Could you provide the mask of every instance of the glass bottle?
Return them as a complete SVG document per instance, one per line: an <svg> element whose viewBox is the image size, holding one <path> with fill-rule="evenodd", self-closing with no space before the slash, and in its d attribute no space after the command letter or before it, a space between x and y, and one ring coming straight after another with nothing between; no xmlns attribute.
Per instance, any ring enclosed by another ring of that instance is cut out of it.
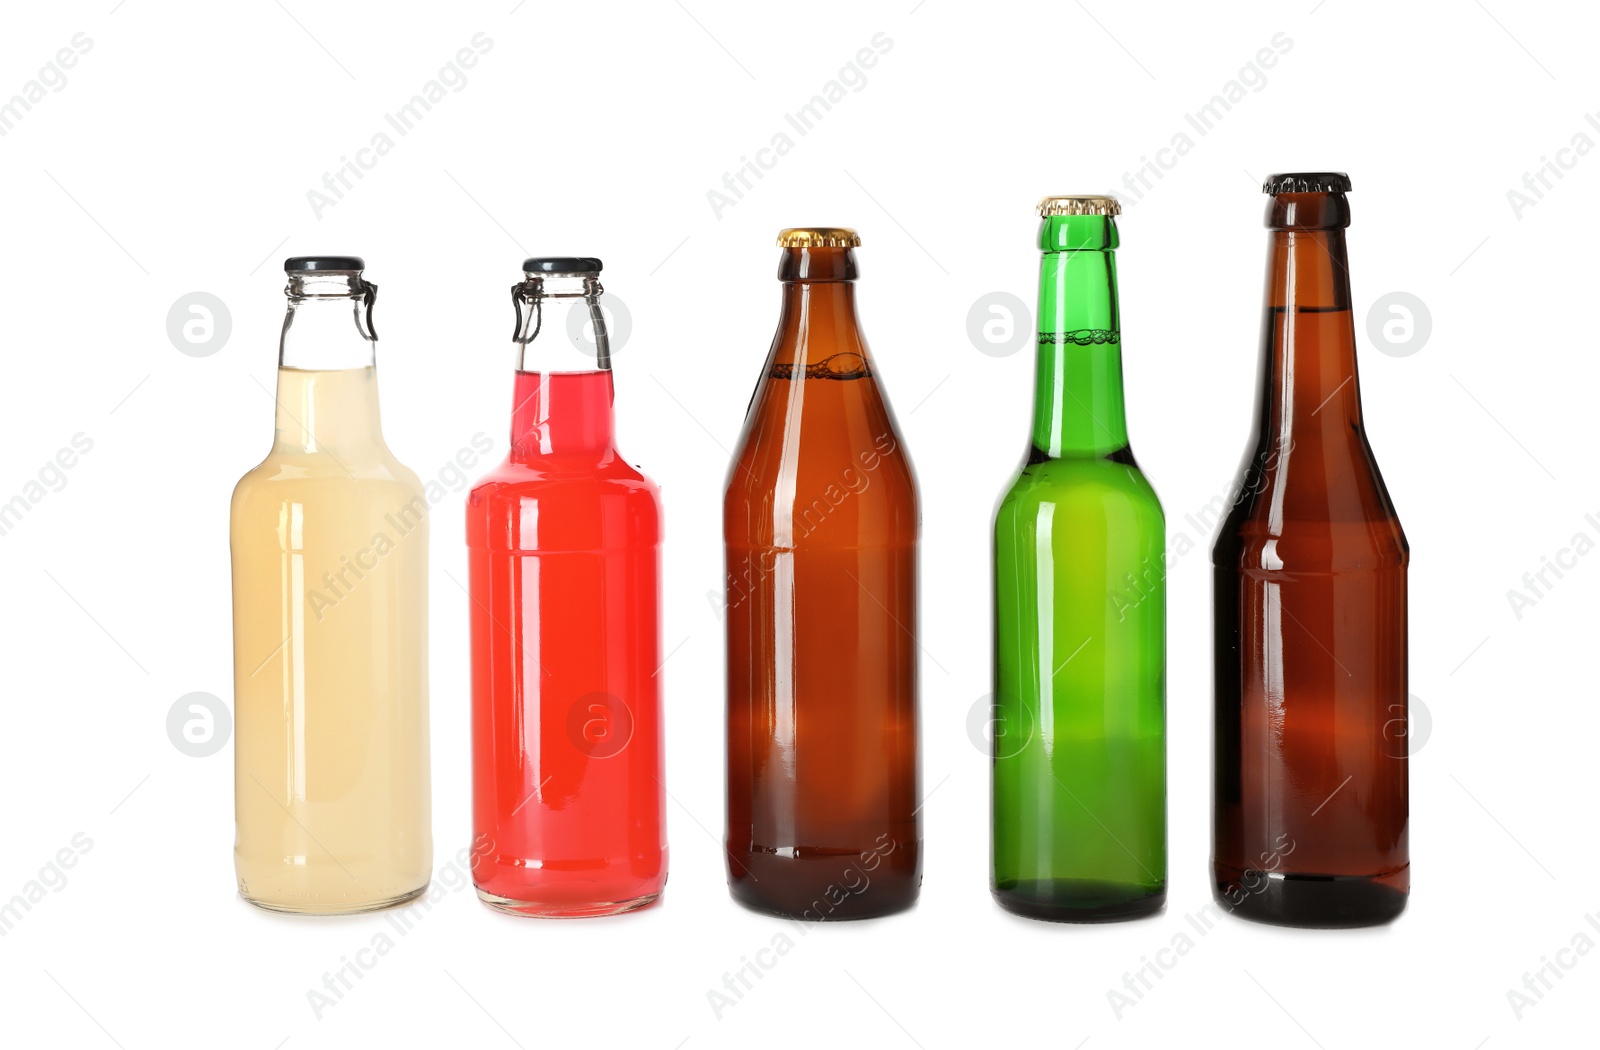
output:
<svg viewBox="0 0 1600 1050"><path fill-rule="evenodd" d="M906 909L915 902L921 882L917 696L917 544L920 522L913 471L858 325L855 302L857 235L849 229L786 229L779 236L783 312L729 472L724 503L728 685L727 849L731 892L737 901L759 911L807 920L867 918Z"/></svg>
<svg viewBox="0 0 1600 1050"><path fill-rule="evenodd" d="M519 351L508 458L474 486L467 501L473 669L474 878L480 900L502 911L528 916L579 917L628 912L656 901L667 878L660 678L660 500L655 484L621 458L613 441L613 385L598 258L526 259L524 280L512 288ZM591 350L561 338L569 310L582 310L592 328ZM559 315L549 330L542 325L546 309Z"/></svg>
<svg viewBox="0 0 1600 1050"><path fill-rule="evenodd" d="M397 461L382 439L379 417L372 318L376 287L364 280L359 257L291 257L277 381L275 444L265 460L239 480L231 504L235 687L236 865L240 894L249 902L277 911L328 914L366 911L408 901L426 889L431 868L427 646L428 506L417 476Z"/></svg>
<svg viewBox="0 0 1600 1050"><path fill-rule="evenodd" d="M1255 436L1240 468L1234 501L1214 541L1214 891L1218 902L1244 918L1296 926L1358 926L1390 921L1404 908L1409 887L1407 758L1402 727L1407 714L1407 542L1366 438L1360 402L1345 236L1350 180L1342 172L1271 175L1266 181L1269 252Z"/></svg>
<svg viewBox="0 0 1600 1050"><path fill-rule="evenodd" d="M1113 197L1046 197L1039 206L1041 263L1037 372L1031 447L1019 474L1000 501L995 520L995 572L992 892L1003 908L1032 918L1082 922L1124 919L1154 913L1164 904L1166 880L1165 678L1165 519L1157 496L1133 458L1126 429L1115 261L1119 204Z"/></svg>

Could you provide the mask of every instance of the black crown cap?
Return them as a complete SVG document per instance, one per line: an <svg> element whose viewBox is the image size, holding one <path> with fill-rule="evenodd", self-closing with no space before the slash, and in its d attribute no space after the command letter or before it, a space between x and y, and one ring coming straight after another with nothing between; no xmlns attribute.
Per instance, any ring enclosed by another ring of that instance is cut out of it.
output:
<svg viewBox="0 0 1600 1050"><path fill-rule="evenodd" d="M1348 175L1342 172L1294 172L1268 175L1263 184L1262 192L1271 195L1290 193L1346 193L1352 190L1351 181Z"/></svg>
<svg viewBox="0 0 1600 1050"><path fill-rule="evenodd" d="M284 269L286 273L294 273L332 271L361 271L366 267L362 258L353 256L333 256L307 256L291 257L285 260Z"/></svg>
<svg viewBox="0 0 1600 1050"><path fill-rule="evenodd" d="M565 274L598 273L602 271L603 265L599 258L591 257L535 257L524 260L523 269L526 273Z"/></svg>

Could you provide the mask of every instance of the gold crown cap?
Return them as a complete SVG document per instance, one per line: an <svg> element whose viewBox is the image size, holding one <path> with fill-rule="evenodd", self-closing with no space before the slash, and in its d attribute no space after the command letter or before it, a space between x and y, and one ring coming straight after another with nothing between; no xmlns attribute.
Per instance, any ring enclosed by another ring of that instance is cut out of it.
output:
<svg viewBox="0 0 1600 1050"><path fill-rule="evenodd" d="M1122 210L1120 202L1114 197L1097 195L1080 195L1076 196L1048 196L1041 199L1037 207L1037 211L1040 217L1071 215L1088 215L1115 216L1120 214Z"/></svg>
<svg viewBox="0 0 1600 1050"><path fill-rule="evenodd" d="M787 228L779 232L776 246L790 248L846 247L851 248L861 246L861 239L854 229L840 227L818 227Z"/></svg>

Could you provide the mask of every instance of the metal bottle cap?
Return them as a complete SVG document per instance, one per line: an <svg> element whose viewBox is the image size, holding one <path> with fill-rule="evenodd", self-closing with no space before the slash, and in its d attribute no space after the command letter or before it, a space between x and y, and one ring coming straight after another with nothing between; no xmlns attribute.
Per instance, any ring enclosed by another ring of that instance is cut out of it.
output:
<svg viewBox="0 0 1600 1050"><path fill-rule="evenodd" d="M1048 196L1040 200L1036 210L1040 217L1072 215L1086 215L1115 216L1120 214L1122 210L1120 202L1114 196L1098 195L1077 195L1073 196Z"/></svg>
<svg viewBox="0 0 1600 1050"><path fill-rule="evenodd" d="M1267 175L1262 188L1263 193L1273 195L1289 193L1346 193L1352 190L1351 180L1345 172L1298 172Z"/></svg>
<svg viewBox="0 0 1600 1050"><path fill-rule="evenodd" d="M837 247L852 248L861 246L861 239L855 230L847 227L814 227L788 228L780 231L777 240L777 246L787 248L804 248Z"/></svg>

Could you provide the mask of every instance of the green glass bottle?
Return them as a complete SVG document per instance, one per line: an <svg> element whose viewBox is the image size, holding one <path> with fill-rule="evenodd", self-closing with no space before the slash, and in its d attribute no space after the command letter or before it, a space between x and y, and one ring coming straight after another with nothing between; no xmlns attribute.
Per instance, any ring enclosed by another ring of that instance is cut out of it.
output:
<svg viewBox="0 0 1600 1050"><path fill-rule="evenodd" d="M1165 692L1165 520L1157 495L1136 464L1128 443L1123 393L1115 264L1117 200L1109 197L1050 197L1041 202L1038 362L1031 446L1025 464L997 507L995 530L992 892L1002 907L1027 917L1063 921L1111 921L1155 913L1164 905L1166 882Z"/></svg>

